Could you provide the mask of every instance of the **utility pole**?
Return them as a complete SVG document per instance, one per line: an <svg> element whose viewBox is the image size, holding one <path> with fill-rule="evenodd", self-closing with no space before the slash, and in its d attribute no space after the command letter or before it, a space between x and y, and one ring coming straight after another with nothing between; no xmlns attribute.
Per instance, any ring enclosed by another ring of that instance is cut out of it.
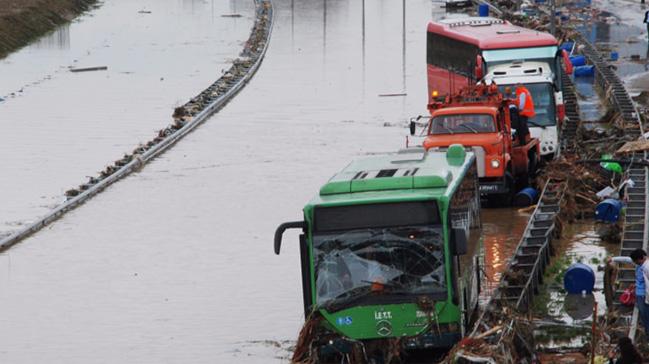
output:
<svg viewBox="0 0 649 364"><path fill-rule="evenodd" d="M550 17L550 33L554 36L556 36L556 28L555 30L556 24L556 0L551 0L550 3L550 8L551 12Z"/></svg>

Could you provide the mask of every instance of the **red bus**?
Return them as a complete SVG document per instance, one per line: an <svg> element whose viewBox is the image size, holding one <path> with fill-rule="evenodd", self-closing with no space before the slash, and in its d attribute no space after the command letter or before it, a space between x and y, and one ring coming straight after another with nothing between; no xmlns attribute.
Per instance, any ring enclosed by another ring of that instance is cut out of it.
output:
<svg viewBox="0 0 649 364"><path fill-rule="evenodd" d="M468 17L441 20L437 22L429 22L427 30L427 63L429 104L435 95L443 95L456 92L462 87L480 80L493 67L517 61L531 61L547 63L552 72L556 87L561 91L561 60L569 61L567 53L559 51L557 39L550 34L520 27L503 20L489 17Z"/></svg>

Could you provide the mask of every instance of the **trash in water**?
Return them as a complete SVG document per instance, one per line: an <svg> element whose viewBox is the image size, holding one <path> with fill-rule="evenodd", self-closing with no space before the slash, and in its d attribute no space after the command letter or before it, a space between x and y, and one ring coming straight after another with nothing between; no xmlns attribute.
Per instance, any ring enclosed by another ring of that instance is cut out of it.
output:
<svg viewBox="0 0 649 364"><path fill-rule="evenodd" d="M618 192L613 188L609 186L608 186L596 193L596 196L601 199L609 198L617 198L619 197L616 192Z"/></svg>
<svg viewBox="0 0 649 364"><path fill-rule="evenodd" d="M594 287L595 279L595 274L592 268L582 263L574 263L565 272L563 281L565 290L570 294L591 294Z"/></svg>
<svg viewBox="0 0 649 364"><path fill-rule="evenodd" d="M98 71L106 70L109 68L106 66L98 66L96 67L78 68L70 68L70 72L79 72Z"/></svg>
<svg viewBox="0 0 649 364"><path fill-rule="evenodd" d="M380 94L377 96L382 97L390 97L403 96L407 96L407 93L392 93L388 94Z"/></svg>

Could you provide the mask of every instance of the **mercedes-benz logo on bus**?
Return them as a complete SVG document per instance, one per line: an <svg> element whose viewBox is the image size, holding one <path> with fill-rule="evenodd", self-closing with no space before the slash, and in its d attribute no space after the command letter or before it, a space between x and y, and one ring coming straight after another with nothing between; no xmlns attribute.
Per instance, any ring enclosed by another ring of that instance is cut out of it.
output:
<svg viewBox="0 0 649 364"><path fill-rule="evenodd" d="M378 335L383 336L388 336L392 334L392 326L390 322L385 320L380 320L382 321L377 322L376 326Z"/></svg>

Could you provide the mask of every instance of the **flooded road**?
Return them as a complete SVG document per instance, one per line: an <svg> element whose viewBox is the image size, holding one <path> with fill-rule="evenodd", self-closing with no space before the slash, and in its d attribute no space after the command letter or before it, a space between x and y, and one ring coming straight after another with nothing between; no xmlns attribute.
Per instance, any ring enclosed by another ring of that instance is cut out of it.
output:
<svg viewBox="0 0 649 364"><path fill-rule="evenodd" d="M301 218L301 208L329 177L355 157L404 147L408 117L426 112L425 31L428 19L444 16L444 10L428 0L389 1L311 1L275 0L276 23L267 57L251 83L222 111L142 171L124 180L41 232L0 256L0 363L116 363L262 363L285 362L303 321L297 235L287 235L281 257L272 254L272 236L278 223ZM500 243L517 245L513 227L521 217L511 210L490 210L485 214L484 228L496 237L484 239L491 252L507 253L496 248ZM132 144L121 135L110 138L103 153L118 153ZM169 111L160 101L150 100L148 112L168 115ZM102 166L107 156L93 156L87 163L92 172ZM199 90L173 89L185 99ZM493 277L505 256L493 257ZM160 123L139 127L145 135ZM15 98L0 107L14 107L22 98ZM379 97L379 94L406 93L405 97ZM237 11L246 13L245 0ZM56 178L68 175L57 169ZM135 130L128 138L140 138ZM208 8L198 12L209 17ZM100 58L84 64L96 65ZM250 26L244 25L243 38ZM99 72L88 77L103 77Z"/></svg>
<svg viewBox="0 0 649 364"><path fill-rule="evenodd" d="M222 69L226 69L242 49L242 42L248 38L253 20L253 2L249 0L210 1L198 0L108 0L95 10L28 47L0 61L0 124L2 131L0 146L0 202L0 237L41 215L63 201L65 191L87 181L86 176L93 176L105 166L149 139L160 129L170 123L173 108L182 104L219 77ZM107 71L77 73L68 72L70 67L88 67L107 66ZM242 13L241 18L224 18L221 14Z"/></svg>
<svg viewBox="0 0 649 364"><path fill-rule="evenodd" d="M484 271L488 288L495 288L512 255L519 243L532 211L519 211L515 208L483 209L481 211L481 215L483 227L483 241L485 252L485 269ZM489 290L482 293L488 294Z"/></svg>

